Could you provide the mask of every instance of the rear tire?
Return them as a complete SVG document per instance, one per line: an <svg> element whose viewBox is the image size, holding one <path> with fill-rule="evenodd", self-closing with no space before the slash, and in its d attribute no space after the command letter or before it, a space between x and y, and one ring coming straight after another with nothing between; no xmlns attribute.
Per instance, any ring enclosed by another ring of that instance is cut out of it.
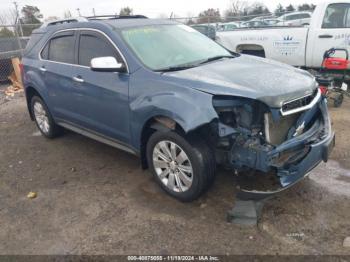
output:
<svg viewBox="0 0 350 262"><path fill-rule="evenodd" d="M216 166L215 157L212 151L204 141L201 141L196 138L185 138L174 131L164 132L156 131L150 138L147 144L147 161L155 179L162 188L166 192L173 197L183 202L189 202L193 201L202 195L212 184L215 178L215 168Z"/></svg>
<svg viewBox="0 0 350 262"><path fill-rule="evenodd" d="M33 96L31 100L31 112L35 122L42 135L48 138L52 139L59 136L63 133L63 128L57 125L54 121L48 109L48 108L44 102L41 98L37 96Z"/></svg>

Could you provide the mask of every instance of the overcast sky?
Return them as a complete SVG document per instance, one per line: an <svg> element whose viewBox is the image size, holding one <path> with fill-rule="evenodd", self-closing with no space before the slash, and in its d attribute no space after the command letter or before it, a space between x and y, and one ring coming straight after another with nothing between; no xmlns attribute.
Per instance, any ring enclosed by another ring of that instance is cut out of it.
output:
<svg viewBox="0 0 350 262"><path fill-rule="evenodd" d="M77 8L80 8L80 11L83 16L87 16L92 15L92 8L95 8L96 14L111 14L118 13L121 7L128 6L134 9L134 14L143 14L150 17L158 17L160 14L169 16L173 12L178 16L196 16L201 11L210 8L219 8L221 12L229 7L230 0L17 0L20 8L25 5L35 5L40 9L45 18L52 16L62 17L65 10L70 10L75 17L77 14ZM324 0L315 0L311 1L307 0L263 0L258 2L264 3L272 12L274 10L278 3L280 3L285 6L291 4L296 5L304 3L314 3L316 5ZM0 11L2 11L13 7L13 0L1 0Z"/></svg>

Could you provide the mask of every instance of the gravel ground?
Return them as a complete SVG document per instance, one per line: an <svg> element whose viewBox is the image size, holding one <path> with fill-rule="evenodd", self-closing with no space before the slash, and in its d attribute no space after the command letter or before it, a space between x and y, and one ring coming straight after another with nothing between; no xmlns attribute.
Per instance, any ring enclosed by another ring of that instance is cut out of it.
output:
<svg viewBox="0 0 350 262"><path fill-rule="evenodd" d="M148 171L142 171L136 157L70 132L58 139L48 140L40 136L33 122L29 120L23 95L17 96L0 106L0 254L187 254L264 254L350 254L350 248L343 247L343 239L350 235L350 148L350 99L346 100L342 108L331 110L337 137L337 145L329 163L320 165L309 177L290 190L279 195L266 204L258 227L237 226L225 222L226 212L233 206L235 193L235 180L230 172L220 171L212 189L199 200L189 204L180 203L164 194L155 183ZM30 200L26 197L29 191L37 192L37 198Z"/></svg>

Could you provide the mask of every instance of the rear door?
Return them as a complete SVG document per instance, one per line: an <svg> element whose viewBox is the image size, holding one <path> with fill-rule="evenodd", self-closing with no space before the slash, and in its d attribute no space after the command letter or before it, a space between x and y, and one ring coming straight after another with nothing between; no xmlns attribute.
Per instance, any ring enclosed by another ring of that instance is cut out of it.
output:
<svg viewBox="0 0 350 262"><path fill-rule="evenodd" d="M129 102L128 98L129 78L129 73L103 72L98 72L90 70L90 63L92 58L111 56L116 58L118 62L126 64L115 44L103 33L95 30L80 31L77 44L78 50L77 57L79 66L77 66L74 77L77 81L75 82L76 112L79 116L79 124L84 127L90 130L125 143L129 143L130 136L129 123Z"/></svg>
<svg viewBox="0 0 350 262"><path fill-rule="evenodd" d="M49 107L52 112L51 112L58 121L63 120L74 122L77 116L75 113L76 109L75 105L74 96L72 95L74 84L72 79L75 74L75 49L76 33L73 29L69 31L66 31L55 34L46 44L40 54L40 65L39 70L49 94Z"/></svg>
<svg viewBox="0 0 350 262"><path fill-rule="evenodd" d="M312 56L307 58L309 68L310 67L315 67L317 68L321 66L324 53L328 50L332 48L345 48L350 52L350 3L335 3L327 6L325 10L325 14L323 18L318 25L314 28L310 29L308 48L307 56ZM338 53L337 56L344 57L344 54Z"/></svg>

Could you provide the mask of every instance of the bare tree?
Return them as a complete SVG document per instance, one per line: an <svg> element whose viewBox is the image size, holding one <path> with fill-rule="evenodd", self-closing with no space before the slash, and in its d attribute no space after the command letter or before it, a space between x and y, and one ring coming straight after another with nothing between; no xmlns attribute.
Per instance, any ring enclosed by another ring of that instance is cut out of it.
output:
<svg viewBox="0 0 350 262"><path fill-rule="evenodd" d="M244 0L231 0L229 9L225 12L233 16L239 16L245 13L249 5L248 1Z"/></svg>
<svg viewBox="0 0 350 262"><path fill-rule="evenodd" d="M15 9L8 9L10 10L0 12L0 24L3 25L14 25L16 23L17 17Z"/></svg>
<svg viewBox="0 0 350 262"><path fill-rule="evenodd" d="M122 16L129 16L133 14L133 9L127 6L128 7L123 7L120 11L119 15Z"/></svg>
<svg viewBox="0 0 350 262"><path fill-rule="evenodd" d="M65 10L63 16L66 20L67 19L72 17L72 14L70 10L66 10L66 12Z"/></svg>
<svg viewBox="0 0 350 262"><path fill-rule="evenodd" d="M197 23L201 24L204 23L214 23L221 22L221 17L219 9L210 8L206 10L201 12L199 15L198 20L197 18Z"/></svg>

